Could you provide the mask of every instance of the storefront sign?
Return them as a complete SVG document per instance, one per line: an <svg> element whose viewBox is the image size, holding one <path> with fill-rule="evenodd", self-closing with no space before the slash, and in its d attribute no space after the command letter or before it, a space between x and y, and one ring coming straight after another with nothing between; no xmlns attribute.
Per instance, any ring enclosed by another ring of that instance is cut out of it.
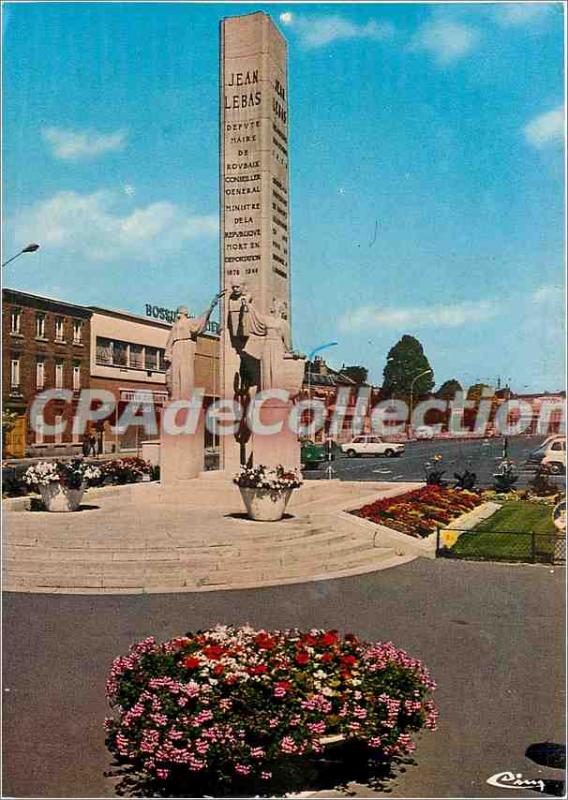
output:
<svg viewBox="0 0 568 800"><path fill-rule="evenodd" d="M132 390L120 389L120 401L123 402L144 403L148 404L163 405L168 399L168 392L155 392L148 390Z"/></svg>
<svg viewBox="0 0 568 800"><path fill-rule="evenodd" d="M177 310L170 309L150 304L145 304L145 308L146 316L149 317L172 324L177 320ZM219 334L219 324L214 321L209 321L206 327L206 331L215 334ZM190 318L195 315L189 314Z"/></svg>

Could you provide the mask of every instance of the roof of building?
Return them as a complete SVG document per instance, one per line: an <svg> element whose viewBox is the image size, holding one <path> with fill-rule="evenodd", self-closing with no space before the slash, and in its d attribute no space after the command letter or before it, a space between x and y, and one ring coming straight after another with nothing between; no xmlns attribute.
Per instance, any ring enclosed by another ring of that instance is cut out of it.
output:
<svg viewBox="0 0 568 800"><path fill-rule="evenodd" d="M2 292L3 298L12 302L39 306L44 307L54 306L54 310L63 312L67 311L70 315L75 315L85 317L91 317L92 312L88 307L72 303L52 297L44 295L38 295L31 293L9 288L3 288Z"/></svg>

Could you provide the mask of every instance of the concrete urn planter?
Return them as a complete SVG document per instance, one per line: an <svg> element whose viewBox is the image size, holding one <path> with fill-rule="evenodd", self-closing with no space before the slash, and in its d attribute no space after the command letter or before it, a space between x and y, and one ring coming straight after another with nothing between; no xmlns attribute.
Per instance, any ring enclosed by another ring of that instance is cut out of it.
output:
<svg viewBox="0 0 568 800"><path fill-rule="evenodd" d="M239 487L240 492L249 518L258 521L277 521L282 519L287 505L291 496L293 489L272 490L268 489L263 489Z"/></svg>
<svg viewBox="0 0 568 800"><path fill-rule="evenodd" d="M86 486L76 489L72 489L62 486L59 481L53 481L46 485L40 485L39 489L44 507L48 512L69 512L78 510L86 488Z"/></svg>

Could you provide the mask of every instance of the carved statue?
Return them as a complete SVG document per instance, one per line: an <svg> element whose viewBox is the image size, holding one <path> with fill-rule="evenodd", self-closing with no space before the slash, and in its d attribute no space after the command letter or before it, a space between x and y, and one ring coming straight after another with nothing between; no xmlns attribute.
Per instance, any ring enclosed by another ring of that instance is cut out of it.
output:
<svg viewBox="0 0 568 800"><path fill-rule="evenodd" d="M243 350L243 355L260 361L260 390L276 388L286 390L295 395L301 387L304 368L304 358L291 350L290 328L286 319L287 313L287 305L274 299L268 314L262 314L254 307L249 298L243 298L243 307L249 318L249 335Z"/></svg>
<svg viewBox="0 0 568 800"><path fill-rule="evenodd" d="M202 316L195 318L189 318L187 306L180 306L177 311L177 319L170 330L165 351L165 360L167 364L166 378L171 400L189 399L194 387L194 367L197 336L205 331L210 315L224 292L220 292L213 299L209 307Z"/></svg>

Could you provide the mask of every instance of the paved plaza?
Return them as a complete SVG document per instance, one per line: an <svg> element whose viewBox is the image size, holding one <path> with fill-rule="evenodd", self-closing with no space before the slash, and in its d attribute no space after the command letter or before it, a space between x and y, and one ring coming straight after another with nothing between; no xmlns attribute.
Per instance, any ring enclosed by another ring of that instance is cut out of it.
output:
<svg viewBox="0 0 568 800"><path fill-rule="evenodd" d="M564 571L537 565L505 565L419 560L396 568L350 578L255 590L161 595L84 596L8 593L4 595L4 796L114 796L114 779L105 776L110 767L101 724L108 711L104 694L106 674L113 656L126 651L130 643L152 634L160 639L218 623L251 623L260 627L315 626L334 627L366 637L392 641L425 661L439 684L440 730L423 734L412 765L386 788L396 797L511 797L511 792L487 786L486 779L499 771L520 771L526 778L562 779L562 772L538 765L524 756L530 744L564 741L564 661L562 648ZM519 791L518 796L535 796L535 792ZM358 786L358 797L369 793Z"/></svg>
<svg viewBox="0 0 568 800"><path fill-rule="evenodd" d="M202 477L177 486L165 487L156 482L89 490L78 513L69 514L26 510L31 501L26 497L7 502L3 557L5 590L100 593L197 591L274 585L357 574L404 563L422 543L394 532L377 535L377 527L344 511L373 500L407 491L418 484L365 482L311 482L294 491L286 517L280 522L260 523L246 519L239 489L227 477L207 472Z"/></svg>

